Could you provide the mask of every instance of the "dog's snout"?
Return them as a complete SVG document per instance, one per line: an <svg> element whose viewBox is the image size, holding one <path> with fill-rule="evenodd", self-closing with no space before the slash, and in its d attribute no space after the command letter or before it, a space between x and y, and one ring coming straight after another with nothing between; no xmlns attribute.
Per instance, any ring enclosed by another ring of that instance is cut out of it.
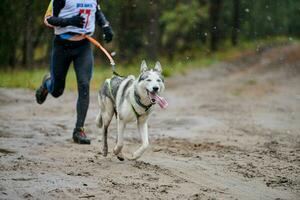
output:
<svg viewBox="0 0 300 200"><path fill-rule="evenodd" d="M153 91L156 92L159 90L159 87L153 87Z"/></svg>

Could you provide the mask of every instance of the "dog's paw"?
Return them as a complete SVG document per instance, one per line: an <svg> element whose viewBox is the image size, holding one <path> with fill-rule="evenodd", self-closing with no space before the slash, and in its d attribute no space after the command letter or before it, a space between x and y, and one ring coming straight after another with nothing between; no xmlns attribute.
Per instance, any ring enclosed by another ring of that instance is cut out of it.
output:
<svg viewBox="0 0 300 200"><path fill-rule="evenodd" d="M134 154L129 155L131 156L126 156L126 159L133 161L138 159L139 157L134 155Z"/></svg>
<svg viewBox="0 0 300 200"><path fill-rule="evenodd" d="M118 149L116 146L113 150L113 152L116 156L117 155L119 154L121 149Z"/></svg>
<svg viewBox="0 0 300 200"><path fill-rule="evenodd" d="M120 153L116 155L118 159L118 160L122 161L126 160L125 159L124 155L120 152Z"/></svg>
<svg viewBox="0 0 300 200"><path fill-rule="evenodd" d="M122 154L121 156L119 155L117 156L118 160L123 161L125 160Z"/></svg>

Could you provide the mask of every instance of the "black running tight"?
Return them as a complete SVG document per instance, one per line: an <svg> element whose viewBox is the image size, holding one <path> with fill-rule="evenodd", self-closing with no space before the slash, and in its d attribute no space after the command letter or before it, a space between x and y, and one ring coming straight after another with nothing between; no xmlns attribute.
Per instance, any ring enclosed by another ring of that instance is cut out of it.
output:
<svg viewBox="0 0 300 200"><path fill-rule="evenodd" d="M61 39L57 35L53 43L53 47L52 51L50 68L51 72L51 79L47 81L45 86L51 95L56 98L62 95L65 87L65 82L68 70L72 61L73 63L76 74L78 91L77 108L77 115L76 128L80 128L84 126L84 124L89 104L89 86L93 71L93 56L89 41L85 40L81 41L69 41Z"/></svg>

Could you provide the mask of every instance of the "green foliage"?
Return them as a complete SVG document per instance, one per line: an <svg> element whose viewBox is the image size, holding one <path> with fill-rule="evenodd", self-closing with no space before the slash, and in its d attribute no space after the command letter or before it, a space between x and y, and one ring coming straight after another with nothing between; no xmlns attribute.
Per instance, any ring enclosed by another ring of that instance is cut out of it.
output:
<svg viewBox="0 0 300 200"><path fill-rule="evenodd" d="M288 35L292 33L290 30L295 26L295 21L293 18L297 15L299 20L299 1L295 0L259 0L261 1L249 0L250 1L243 0L241 7L241 14L242 26L241 30L244 37L251 39L255 39L273 36L276 35ZM300 33L298 28L298 33L295 32L293 33L299 36Z"/></svg>
<svg viewBox="0 0 300 200"><path fill-rule="evenodd" d="M15 53L19 39L19 37L14 35L21 32L20 26L12 26L18 24L22 21L22 15L18 11L22 10L22 5L21 1L17 1L12 4L12 2L8 0L2 0L0 6L0 14L1 12L0 18L1 22L0 41L0 58L1 62L0 65L6 65L10 64L11 60L13 59L12 57ZM12 16L11 12L15 14Z"/></svg>
<svg viewBox="0 0 300 200"><path fill-rule="evenodd" d="M162 41L163 47L173 49L179 51L186 49L192 46L190 41L196 41L199 37L200 30L199 29L199 25L204 21L208 19L208 11L207 6L200 7L198 1L194 1L190 4L186 4L180 3L174 8L170 10L164 12L160 18L160 22L163 24L164 28L162 35Z"/></svg>
<svg viewBox="0 0 300 200"><path fill-rule="evenodd" d="M103 11L114 29L115 37L112 44L106 46L109 50L117 52L116 59L117 63L133 63L141 59L162 59L167 58L168 60L189 58L194 59L209 51L208 45L211 38L210 31L211 27L210 10L211 3L218 1L198 0L166 0L158 1L118 0L110 1L100 1ZM53 30L45 27L43 23L44 14L50 1L38 1L28 0L18 1L2 0L0 6L0 18L2 26L0 33L0 67L24 66L29 67L48 62L50 53ZM240 27L238 33L239 41L254 41L282 35L295 38L300 37L300 0L240 0L239 17ZM233 0L222 0L220 12L218 43L218 49L221 50L231 45L229 41L232 35L233 15ZM104 63L105 58L100 51L95 50L97 58L101 56L100 62ZM101 40L102 36L101 29L98 29L95 35L96 39Z"/></svg>
<svg viewBox="0 0 300 200"><path fill-rule="evenodd" d="M255 51L259 48L265 46L273 45L290 42L288 38L284 37L277 37L264 40L259 40L254 43L252 42L243 42L239 45L233 48L230 47L224 48L220 51L213 54L204 54L192 60L182 59L178 58L171 62L165 59L160 60L163 67L163 74L167 77L177 74L185 75L187 70L194 68L199 68L208 67L221 61L227 60L231 60L250 50L251 51ZM49 71L45 69L33 69L29 70L23 69L15 69L13 70L0 70L0 87L4 87L13 88L18 87L22 88L35 89L41 84L41 78ZM94 72L91 84L91 90L99 90L100 86L105 79L111 77L112 73L109 65L96 65L94 68ZM138 60L135 64L125 65L118 65L117 68L118 73L125 76L131 74L138 76L140 68L140 63ZM75 73L72 66L67 78L66 89L76 91L77 87ZM247 80L244 85L255 85L257 81L253 80ZM154 62L147 62L148 67L154 67ZM234 95L238 95L239 90L234 92Z"/></svg>
<svg viewBox="0 0 300 200"><path fill-rule="evenodd" d="M15 69L11 70L0 70L0 87L15 88L15 87L20 88L36 89L40 85L42 77L47 73L50 72L46 69ZM94 67L94 71L91 83L91 90L98 90L101 84L105 79L110 77L112 74L110 66L106 65L106 66L102 65L100 66L98 65ZM73 90L73 91L77 90L76 77L73 67L70 67L69 73L68 73L66 81L66 89L69 90ZM127 74L132 74L137 76L139 72L139 64L135 65L132 65L124 67L120 65L117 69L118 73L126 75Z"/></svg>

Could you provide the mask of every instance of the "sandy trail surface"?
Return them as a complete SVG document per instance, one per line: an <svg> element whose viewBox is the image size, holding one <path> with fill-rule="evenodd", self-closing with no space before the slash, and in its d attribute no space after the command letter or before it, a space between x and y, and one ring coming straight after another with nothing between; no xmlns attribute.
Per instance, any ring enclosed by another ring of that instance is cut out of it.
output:
<svg viewBox="0 0 300 200"><path fill-rule="evenodd" d="M170 107L163 111L158 108L149 121L150 147L139 161L119 161L112 153L116 135L116 124L114 120L109 130L109 155L105 159L101 154L101 132L94 123L98 111L96 91L91 94L91 102L86 125L89 136L93 139L91 145L77 145L72 142L71 135L75 120L76 93L66 92L59 100L49 97L43 106L35 104L33 91L21 89L0 89L0 199L180 199L300 199L300 44L290 44L277 47L267 47L255 52L248 52L232 61L217 64L211 68L190 70L183 75L178 75L166 80L167 85L165 95ZM133 123L126 130L125 154L132 153L140 144L140 138Z"/></svg>

